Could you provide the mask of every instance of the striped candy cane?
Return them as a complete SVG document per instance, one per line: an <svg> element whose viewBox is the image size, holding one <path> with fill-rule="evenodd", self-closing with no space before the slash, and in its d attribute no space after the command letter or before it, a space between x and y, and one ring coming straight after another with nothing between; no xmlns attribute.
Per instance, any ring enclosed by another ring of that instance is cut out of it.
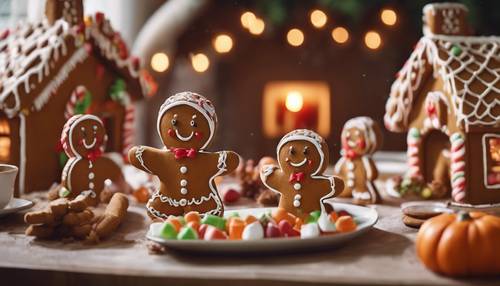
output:
<svg viewBox="0 0 500 286"><path fill-rule="evenodd" d="M420 160L419 155L419 149L421 145L421 136L420 131L416 128L411 128L408 133L407 140L408 149L407 150L407 157L409 168L409 175L412 177L417 177L421 176Z"/></svg>
<svg viewBox="0 0 500 286"><path fill-rule="evenodd" d="M451 174L452 196L453 200L457 202L463 202L465 195L466 180L465 175L465 140L462 134L457 132L451 135L450 139L451 143Z"/></svg>
<svg viewBox="0 0 500 286"><path fill-rule="evenodd" d="M125 117L123 123L123 144L122 153L126 161L128 158L128 152L131 147L132 147L134 139L134 128L135 112L135 108L133 104L131 102L127 93L127 95L128 101L127 99L128 104L125 105Z"/></svg>
<svg viewBox="0 0 500 286"><path fill-rule="evenodd" d="M75 109L76 103L82 99L83 99L87 90L84 86L80 85L81 86L77 86L75 90L71 93L70 99L66 106L64 114L66 120L70 119L74 114L75 116Z"/></svg>

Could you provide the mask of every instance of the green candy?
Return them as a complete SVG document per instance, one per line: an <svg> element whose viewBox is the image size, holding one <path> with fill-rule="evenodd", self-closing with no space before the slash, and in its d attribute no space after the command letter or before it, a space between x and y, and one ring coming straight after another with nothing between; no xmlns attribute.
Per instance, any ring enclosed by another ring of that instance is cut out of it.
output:
<svg viewBox="0 0 500 286"><path fill-rule="evenodd" d="M224 218L217 216L208 214L204 216L201 221L201 224L206 224L211 225L221 230L225 230L226 222Z"/></svg>
<svg viewBox="0 0 500 286"><path fill-rule="evenodd" d="M181 224L181 225L185 226L183 225L186 225L186 222L184 217L182 216L178 216L177 218Z"/></svg>
<svg viewBox="0 0 500 286"><path fill-rule="evenodd" d="M310 213L307 219L306 223L316 223L318 220L321 214L321 211L317 210L319 211L315 211L311 212Z"/></svg>
<svg viewBox="0 0 500 286"><path fill-rule="evenodd" d="M176 239L177 237L177 233L176 229L171 223L167 222L165 222L162 229L160 233L160 237L164 239Z"/></svg>
<svg viewBox="0 0 500 286"><path fill-rule="evenodd" d="M177 237L178 240L194 240L198 239L198 235L197 233L192 227L186 226L187 227L183 227L178 234Z"/></svg>
<svg viewBox="0 0 500 286"><path fill-rule="evenodd" d="M454 56L458 56L462 53L462 49L457 45L453 45L451 51L451 52Z"/></svg>

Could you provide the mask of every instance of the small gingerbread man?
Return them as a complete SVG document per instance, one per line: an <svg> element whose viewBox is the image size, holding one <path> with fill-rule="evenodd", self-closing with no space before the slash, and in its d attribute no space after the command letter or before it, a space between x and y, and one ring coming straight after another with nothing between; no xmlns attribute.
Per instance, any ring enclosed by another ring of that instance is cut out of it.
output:
<svg viewBox="0 0 500 286"><path fill-rule="evenodd" d="M378 176L378 171L374 162L371 156L378 148L381 143L382 135L379 127L370 117L355 117L346 122L343 128L341 136L342 147L341 154L342 156L335 166L334 173L343 178L346 183L346 187L340 195L342 197L353 197L356 203L363 204L376 203L380 201L380 196L374 182Z"/></svg>
<svg viewBox="0 0 500 286"><path fill-rule="evenodd" d="M132 165L151 174L158 176L160 182L160 188L156 191L148 202L147 207L150 217L166 219L170 215L182 215L190 211L197 211L203 214L223 215L224 207L214 182L215 178L231 172L236 169L239 163L239 155L232 151L211 152L205 151L215 133L217 122L215 110L211 102L203 96L189 92L182 92L169 97L163 104L160 109L157 122L158 133L166 149L158 149L142 146L132 148L129 152L129 158Z"/></svg>
<svg viewBox="0 0 500 286"><path fill-rule="evenodd" d="M72 199L83 193L90 196L91 199L89 203L95 205L99 202L101 192L107 183L118 182L124 182L123 175L119 166L111 159L103 155L104 149L107 139L106 131L102 122L99 118L93 115L75 115L69 119L64 126L61 137L61 143L65 152L69 158L64 167L61 178L61 183L62 187L59 192L59 197L67 197Z"/></svg>
<svg viewBox="0 0 500 286"><path fill-rule="evenodd" d="M279 207L285 208L289 212L297 216L304 218L312 211L321 210L322 215L327 213L327 207L324 201L338 195L343 190L343 182L340 178L333 176L325 176L323 173L327 167L329 160L329 154L328 147L324 139L319 135L312 131L304 129L299 129L286 134L280 141L277 147L277 156L279 166L267 165L261 169L261 178L263 183L270 189L280 193Z"/></svg>

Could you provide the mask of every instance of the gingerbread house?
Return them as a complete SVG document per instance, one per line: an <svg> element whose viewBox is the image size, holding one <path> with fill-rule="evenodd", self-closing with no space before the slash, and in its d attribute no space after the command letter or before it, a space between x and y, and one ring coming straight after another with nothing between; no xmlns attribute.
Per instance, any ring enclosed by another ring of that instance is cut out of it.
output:
<svg viewBox="0 0 500 286"><path fill-rule="evenodd" d="M59 180L64 159L59 140L65 121L73 115L81 113L92 113L103 119L109 138L106 148L108 152L126 152L132 142L134 111L133 101L141 99L147 92L147 85L141 74L139 60L129 55L127 48L119 34L113 30L108 20L100 12L90 17L83 18L82 0L48 0L46 4L46 18L40 23L23 23L14 29L3 31L0 40L0 161L19 166L18 183L15 190L19 193L48 189L53 183Z"/></svg>
<svg viewBox="0 0 500 286"><path fill-rule="evenodd" d="M420 39L410 57L398 74L386 105L385 124L388 129L395 132L407 132L409 176L422 178L425 183L450 190L453 202L469 204L500 203L500 37L483 37L471 36L466 20L468 11L464 5L453 3L427 4L424 9L424 36Z"/></svg>

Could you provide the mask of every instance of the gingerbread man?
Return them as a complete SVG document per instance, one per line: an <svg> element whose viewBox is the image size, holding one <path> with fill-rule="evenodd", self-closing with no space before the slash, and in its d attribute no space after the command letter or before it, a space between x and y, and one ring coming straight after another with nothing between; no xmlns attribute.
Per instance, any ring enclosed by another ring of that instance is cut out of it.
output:
<svg viewBox="0 0 500 286"><path fill-rule="evenodd" d="M325 176L323 173L327 167L329 160L329 153L327 144L321 136L312 131L304 129L299 129L286 134L280 141L277 147L277 156L279 166L267 165L261 169L261 178L263 183L270 189L280 193L279 207L285 208L289 212L303 218L313 211L320 210L322 214L327 214L327 207L325 200L335 197L343 190L343 182L340 178L333 176Z"/></svg>
<svg viewBox="0 0 500 286"><path fill-rule="evenodd" d="M334 173L343 178L346 183L346 187L340 196L343 197L353 197L356 203L363 204L376 203L380 201L380 196L374 182L378 176L378 171L374 162L371 156L379 147L382 138L379 126L370 117L355 117L346 122L343 128L341 136L342 147L341 154L342 156L335 166Z"/></svg>
<svg viewBox="0 0 500 286"><path fill-rule="evenodd" d="M170 215L181 215L190 211L197 211L203 214L223 215L224 207L214 182L215 178L231 172L239 165L239 155L232 151L211 152L205 151L216 131L217 119L214 107L211 102L201 95L189 92L183 92L171 96L163 103L158 114L157 127L160 137L166 149L158 149L142 146L132 148L129 152L129 157L131 164L140 169L157 176L161 182L160 187L153 195L147 203L147 207L150 217L166 219Z"/></svg>
<svg viewBox="0 0 500 286"><path fill-rule="evenodd" d="M106 144L107 138L106 132L102 122L99 118L93 115L75 115L69 119L64 126L61 137L61 142L64 150L69 158L65 165L62 173L61 182L62 187L59 191L59 197L67 197L72 199L81 194L89 195L91 199L89 203L95 206L99 201L101 192L107 184L114 182L124 182L123 175L119 166L111 159L103 155L104 148Z"/></svg>

